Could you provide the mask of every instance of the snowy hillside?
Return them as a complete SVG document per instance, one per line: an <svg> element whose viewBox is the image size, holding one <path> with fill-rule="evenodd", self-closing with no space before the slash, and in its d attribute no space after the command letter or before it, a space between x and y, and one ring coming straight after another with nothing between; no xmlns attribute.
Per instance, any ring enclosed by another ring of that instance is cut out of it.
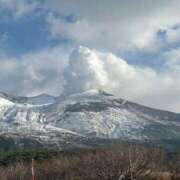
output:
<svg viewBox="0 0 180 180"><path fill-rule="evenodd" d="M83 145L82 139L100 138L107 139L134 140L142 141L147 140L168 140L180 138L180 114L173 113L165 111L157 110L139 105L114 96L103 91L99 90L91 90L85 92L57 98L46 95L42 95L31 98L10 97L9 95L0 94L0 130L1 136L10 137L24 137L35 140L42 143L49 144L55 144L60 147L65 144L72 144L76 142Z"/></svg>
<svg viewBox="0 0 180 180"><path fill-rule="evenodd" d="M0 98L2 98L10 101L14 103L21 104L26 104L37 105L50 104L54 103L57 98L57 97L52 96L47 94L41 94L37 96L33 97L26 97L14 96L1 92L0 93ZM0 102L1 104L1 100Z"/></svg>

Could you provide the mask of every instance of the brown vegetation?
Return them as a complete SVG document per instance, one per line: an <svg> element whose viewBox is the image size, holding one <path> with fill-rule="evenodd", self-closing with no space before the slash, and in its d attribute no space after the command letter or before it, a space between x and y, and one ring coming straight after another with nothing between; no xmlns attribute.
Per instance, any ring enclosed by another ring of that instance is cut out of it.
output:
<svg viewBox="0 0 180 180"><path fill-rule="evenodd" d="M133 180L176 180L180 179L180 160L178 155L171 157L167 156L165 153L158 149L140 147L136 146L122 146L118 147L104 150L97 150L77 151L72 153L60 155L47 160L35 160L34 168L35 170L35 179L38 180ZM31 163L25 162L20 162L9 166L0 168L0 180L31 180Z"/></svg>

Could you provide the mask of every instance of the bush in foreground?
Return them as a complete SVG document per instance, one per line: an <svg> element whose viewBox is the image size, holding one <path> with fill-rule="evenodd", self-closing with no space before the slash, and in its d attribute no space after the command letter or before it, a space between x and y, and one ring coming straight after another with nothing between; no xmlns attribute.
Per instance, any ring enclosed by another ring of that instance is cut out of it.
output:
<svg viewBox="0 0 180 180"><path fill-rule="evenodd" d="M78 150L80 151L75 150L70 152L53 154L52 157L43 158L36 155L34 166L35 172L35 176L36 180L121 180L130 180L134 179L141 180L180 180L180 162L179 155L175 154L170 156L158 149L148 148L143 147L139 146L131 146L124 145L120 146L117 146L110 149L102 150ZM0 180L31 180L31 162L28 161L21 160L11 165L1 166L0 171Z"/></svg>

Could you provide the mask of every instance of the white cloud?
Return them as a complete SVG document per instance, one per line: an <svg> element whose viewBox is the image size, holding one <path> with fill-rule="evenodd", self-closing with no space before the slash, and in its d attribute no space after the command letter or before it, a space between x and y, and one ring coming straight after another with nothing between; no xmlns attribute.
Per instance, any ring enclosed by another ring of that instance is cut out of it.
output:
<svg viewBox="0 0 180 180"><path fill-rule="evenodd" d="M155 107L177 111L180 105L178 98L180 95L180 70L179 65L180 53L179 49L164 53L163 56L166 61L167 69L159 72L149 68L139 67L130 65L124 60L115 55L117 52L126 50L139 51L154 51L161 52L161 48L167 45L163 43L175 43L180 40L179 35L179 29L172 28L180 23L180 1L176 0L172 1L166 0L147 1L141 0L110 0L105 0L101 1L93 0L70 0L66 1L62 0L49 0L45 1L45 6L41 6L38 1L20 0L0 0L0 7L9 9L17 19L26 15L32 14L40 6L47 12L51 12L47 17L47 21L53 38L65 38L70 39L77 45L84 45L93 49L82 47L74 51L70 56L68 66L68 56L70 50L65 50L59 47L52 48L48 48L39 52L27 54L22 56L18 59L16 58L0 57L1 66L0 67L0 80L1 90L21 95L33 95L43 93L60 94L65 86L67 93L77 92L93 88L103 89L130 100ZM72 15L76 16L77 20L69 22L61 16ZM166 31L166 41L162 40L157 33L160 31ZM115 54L104 53L108 51ZM60 16L55 16L58 12Z"/></svg>
<svg viewBox="0 0 180 180"><path fill-rule="evenodd" d="M8 58L5 56L0 59L1 63L0 70L0 82L1 86L0 90L13 94L24 95L29 95L27 96L36 95L41 93L62 94L63 89L65 93L74 93L96 88L101 89L119 96L126 99L150 106L179 112L180 85L180 80L179 76L180 70L171 69L164 72L157 72L152 69L134 66L130 65L124 60L111 53L102 52L84 47L80 47L76 49L71 53L71 49L66 49L59 47L45 49L39 52L27 54L19 58ZM168 55L173 58L173 54Z"/></svg>
<svg viewBox="0 0 180 180"><path fill-rule="evenodd" d="M0 90L13 94L24 95L36 95L42 93L46 93L59 95L63 89L63 78L62 74L63 70L67 63L67 51L60 47L45 49L39 52L35 53L26 54L19 58L9 58L5 56L0 59L1 64L0 69L0 82L1 86Z"/></svg>
<svg viewBox="0 0 180 180"><path fill-rule="evenodd" d="M13 14L15 18L18 18L31 13L36 9L37 9L40 4L38 1L34 1L22 0L0 0L0 7L3 8L9 9Z"/></svg>
<svg viewBox="0 0 180 180"><path fill-rule="evenodd" d="M177 0L173 1L165 0L150 1L138 0L118 0L104 0L103 2L94 0L90 1L84 0L70 1L56 0L49 0L47 3L47 8L64 15L76 15L77 21L69 22L52 14L47 18L52 36L56 38L62 37L70 39L78 45L84 45L96 49L100 49L116 53L120 51L140 51L144 52L148 51L153 53L155 50L161 58L161 53L163 54L162 58L166 59L166 69L157 71L147 68L128 65L125 60L119 58L115 55L106 53L101 53L96 50L80 50L73 53L70 58L70 64L65 71L65 76L68 83L66 88L70 92L84 90L90 88L100 88L137 102L155 107L177 111L179 106L178 97L180 97L180 72L178 63L177 52L168 52L167 56L163 51L174 43L179 42L179 30L174 28L180 23L180 2ZM83 70L79 69L75 64L84 64ZM158 32L165 32L166 38L162 37ZM98 66L93 65L89 65L96 61ZM103 79L97 74L102 74Z"/></svg>
<svg viewBox="0 0 180 180"><path fill-rule="evenodd" d="M89 25L87 21L84 19L78 20L74 22L67 22L66 20L59 18L55 17L52 13L50 14L49 14L47 18L47 22L50 24L51 28L51 32L52 36L56 38L58 35L58 37L71 39L76 42L82 43L85 41L89 42L95 38L97 33L95 29Z"/></svg>
<svg viewBox="0 0 180 180"><path fill-rule="evenodd" d="M180 96L180 81L178 73L166 72L157 73L157 72L151 69L147 68L143 68L132 66L128 64L122 59L110 53L104 53L94 50L89 49L84 47L80 47L72 52L69 61L69 65L65 69L64 76L66 83L65 89L66 93L81 92L90 89L98 88L115 94L130 100L155 107L177 111L179 110L177 104L179 104L178 98L176 98Z"/></svg>
<svg viewBox="0 0 180 180"><path fill-rule="evenodd" d="M163 0L152 1L136 0L125 0L127 1L119 0L120 1L112 0L97 1L93 0L89 1L85 0L76 0L78 1L71 0L67 1L59 0L48 0L47 3L47 8L53 10L62 14L67 15L72 14L78 17L78 21L68 22L62 20L62 19L52 16L48 20L52 34L57 37L61 36L72 39L74 41L78 44L85 45L95 48L107 49L111 51L124 50L142 50L151 51L158 50L162 45L163 47L163 43L158 37L158 31L161 30L168 29L180 22L180 12L179 10L180 6L180 2L177 0L173 1Z"/></svg>

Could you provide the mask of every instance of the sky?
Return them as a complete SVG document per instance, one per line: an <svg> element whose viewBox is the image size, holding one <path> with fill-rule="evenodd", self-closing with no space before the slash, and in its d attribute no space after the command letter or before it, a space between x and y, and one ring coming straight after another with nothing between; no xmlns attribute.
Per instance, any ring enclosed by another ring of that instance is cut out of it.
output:
<svg viewBox="0 0 180 180"><path fill-rule="evenodd" d="M85 91L91 89L101 89L114 94L122 98L156 108L168 110L176 112L180 112L180 9L180 0L118 0L47 0L0 0L0 90L14 95L27 96L34 96L43 93L58 95L75 93Z"/></svg>

